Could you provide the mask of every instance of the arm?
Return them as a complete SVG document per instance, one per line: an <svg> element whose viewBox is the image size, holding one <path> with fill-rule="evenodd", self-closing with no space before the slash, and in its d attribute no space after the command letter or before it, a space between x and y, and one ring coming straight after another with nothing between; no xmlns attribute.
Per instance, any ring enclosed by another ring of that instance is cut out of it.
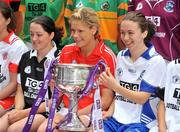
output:
<svg viewBox="0 0 180 132"><path fill-rule="evenodd" d="M161 100L159 104L158 111L158 128L159 130L157 131L161 132L165 132L167 127L166 128L165 117L165 106L163 101Z"/></svg>
<svg viewBox="0 0 180 132"><path fill-rule="evenodd" d="M103 111L103 119L109 117L113 115L114 111L114 99L110 106L108 110L107 111ZM83 109L78 111L78 115L87 115L91 112L92 104L88 106ZM107 99L106 100L107 102Z"/></svg>
<svg viewBox="0 0 180 132"><path fill-rule="evenodd" d="M101 91L101 101L102 105L101 103L102 107L102 110L107 110L111 104L113 100L114 94L113 96L113 91L110 89L106 88L102 88ZM88 115L91 111L92 105L93 104L89 105L86 107L78 111L78 114L81 115Z"/></svg>
<svg viewBox="0 0 180 132"><path fill-rule="evenodd" d="M17 83L17 73L14 73L10 72L10 81L6 87L2 90L0 92L0 99L3 99L8 97L16 91Z"/></svg>
<svg viewBox="0 0 180 132"><path fill-rule="evenodd" d="M31 108L24 109L25 106L24 97L23 91L21 85L22 84L18 84L18 85L15 98L15 109L9 112L9 114L8 119L10 124L11 124L26 117L28 117L28 116L30 112ZM38 113L46 112L45 111L45 102L41 103L41 104L37 112ZM49 103L49 107L51 103L51 100L47 103Z"/></svg>
<svg viewBox="0 0 180 132"><path fill-rule="evenodd" d="M133 91L125 88L121 86L120 85L116 80L111 73L109 69L107 69L107 71L102 73L100 76L100 82L109 88L110 88L114 91L122 95L130 100L139 104L141 104L145 103L148 98L149 98L151 94L146 92Z"/></svg>
<svg viewBox="0 0 180 132"><path fill-rule="evenodd" d="M45 102L41 103L41 104L38 109L36 114L45 112ZM28 116L30 112L32 107L30 108L24 109L24 115L27 116Z"/></svg>
<svg viewBox="0 0 180 132"><path fill-rule="evenodd" d="M102 88L101 91L101 96L102 110L107 110L110 106L113 100L114 96L113 92L109 87L107 88Z"/></svg>
<svg viewBox="0 0 180 132"><path fill-rule="evenodd" d="M29 116L30 110L31 112L31 108L26 108L28 109L15 109L9 112L8 117L9 123L11 124L24 118ZM44 103L40 103L42 104L40 105L38 110L37 113L41 113L45 112L45 102L42 102Z"/></svg>
<svg viewBox="0 0 180 132"><path fill-rule="evenodd" d="M112 116L114 112L114 107L115 101L114 99L108 110L110 116Z"/></svg>
<svg viewBox="0 0 180 132"><path fill-rule="evenodd" d="M114 99L108 110L107 111L103 111L103 119L108 118L106 117L111 117L113 115L114 111L115 100L114 102Z"/></svg>
<svg viewBox="0 0 180 132"><path fill-rule="evenodd" d="M92 106L92 104L89 105L82 109L78 111L78 115L86 115L90 114Z"/></svg>
<svg viewBox="0 0 180 132"><path fill-rule="evenodd" d="M23 91L21 85L21 84L18 84L18 85L15 97L15 109L22 110L24 107L25 105L24 102L25 104L24 99Z"/></svg>
<svg viewBox="0 0 180 132"><path fill-rule="evenodd" d="M27 116L26 115L26 114L24 110L23 110L25 106L23 91L21 86L22 85L18 83L17 89L15 97L15 109L14 109L8 113L8 119L10 124L11 124Z"/></svg>

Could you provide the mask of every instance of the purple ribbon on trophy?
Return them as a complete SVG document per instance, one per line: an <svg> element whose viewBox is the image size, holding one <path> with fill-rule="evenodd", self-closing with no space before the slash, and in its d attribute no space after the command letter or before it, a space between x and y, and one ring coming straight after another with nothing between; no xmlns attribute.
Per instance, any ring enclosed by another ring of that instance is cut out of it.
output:
<svg viewBox="0 0 180 132"><path fill-rule="evenodd" d="M52 103L49 115L48 120L46 131L47 132L52 132L52 126L53 120L55 113L56 108L58 101L59 94L59 90L55 87L52 98Z"/></svg>
<svg viewBox="0 0 180 132"><path fill-rule="evenodd" d="M47 69L48 71L43 83L43 85L41 87L37 97L35 101L34 102L27 120L25 125L23 129L23 132L30 132L30 129L32 125L35 115L41 103L44 99L44 97L48 89L48 85L52 77L52 74L54 67L57 63L57 59L55 60L47 60L50 61L50 62Z"/></svg>

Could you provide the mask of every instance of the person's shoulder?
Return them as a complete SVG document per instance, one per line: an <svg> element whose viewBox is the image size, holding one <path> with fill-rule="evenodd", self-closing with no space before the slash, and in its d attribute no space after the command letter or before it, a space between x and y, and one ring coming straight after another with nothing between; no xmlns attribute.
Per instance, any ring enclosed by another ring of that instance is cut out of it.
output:
<svg viewBox="0 0 180 132"><path fill-rule="evenodd" d="M120 50L117 55L118 56L124 56L128 53L126 52L129 52L127 48L126 49Z"/></svg>
<svg viewBox="0 0 180 132"><path fill-rule="evenodd" d="M165 61L163 57L156 51L154 47L152 47L149 51L148 53L150 57L150 60L155 61L159 60L160 61Z"/></svg>
<svg viewBox="0 0 180 132"><path fill-rule="evenodd" d="M12 33L9 38L9 44L10 44L12 48L10 49L16 51L16 50L21 51L25 51L23 52L28 51L28 49L24 42L23 43L23 39L22 41L21 38L16 35L14 34L16 33Z"/></svg>
<svg viewBox="0 0 180 132"><path fill-rule="evenodd" d="M11 45L16 46L24 46L25 44L21 38L19 37L14 33L13 32L9 39Z"/></svg>
<svg viewBox="0 0 180 132"><path fill-rule="evenodd" d="M30 50L26 52L22 55L22 58L30 58L30 55L32 50Z"/></svg>
<svg viewBox="0 0 180 132"><path fill-rule="evenodd" d="M72 49L76 46L75 43L73 43L71 44L65 45L62 50L67 50Z"/></svg>
<svg viewBox="0 0 180 132"><path fill-rule="evenodd" d="M112 50L104 44L100 47L101 57L109 67L115 69L116 61L116 56Z"/></svg>
<svg viewBox="0 0 180 132"><path fill-rule="evenodd" d="M63 47L63 50L62 48L61 53L67 53L71 52L77 47L75 43L71 43L73 44L69 44Z"/></svg>
<svg viewBox="0 0 180 132"><path fill-rule="evenodd" d="M26 51L28 52L23 53L20 60L20 63L24 63L30 60L30 55L31 51Z"/></svg>
<svg viewBox="0 0 180 132"><path fill-rule="evenodd" d="M113 49L111 49L107 46L104 44L100 47L100 51L102 55L102 56L109 57L111 57L115 59L116 57L115 53L111 50Z"/></svg>
<svg viewBox="0 0 180 132"><path fill-rule="evenodd" d="M163 67L162 68L164 67L164 69L167 65L165 60L160 54L156 52L155 48L154 47L150 49L149 53L150 59L148 59L149 63L153 65L155 65L159 67Z"/></svg>
<svg viewBox="0 0 180 132"><path fill-rule="evenodd" d="M168 65L169 68L179 67L180 69L180 58L178 59L176 59L169 62Z"/></svg>

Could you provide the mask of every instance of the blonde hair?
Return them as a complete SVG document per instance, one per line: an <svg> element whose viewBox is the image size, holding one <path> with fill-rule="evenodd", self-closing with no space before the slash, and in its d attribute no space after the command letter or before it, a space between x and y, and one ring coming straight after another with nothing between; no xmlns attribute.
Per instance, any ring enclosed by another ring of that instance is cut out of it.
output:
<svg viewBox="0 0 180 132"><path fill-rule="evenodd" d="M88 25L89 25L89 27L95 26L97 29L98 32L99 30L99 25L100 27L98 16L96 12L92 9L87 7L82 7L77 9L76 9L70 18L69 23L70 21L70 25L73 20L80 20L84 22Z"/></svg>

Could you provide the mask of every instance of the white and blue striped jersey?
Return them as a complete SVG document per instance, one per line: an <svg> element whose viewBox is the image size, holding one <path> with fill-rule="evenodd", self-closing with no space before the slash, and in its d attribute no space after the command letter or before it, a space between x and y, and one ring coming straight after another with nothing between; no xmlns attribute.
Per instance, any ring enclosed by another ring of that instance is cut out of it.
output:
<svg viewBox="0 0 180 132"><path fill-rule="evenodd" d="M155 125L156 123L156 116L157 106L159 99L155 96L156 88L160 84L162 76L165 72L166 68L166 65L164 59L156 52L154 47L149 42L148 47L148 48L137 60L133 62L130 57L131 57L130 51L127 49L119 52L118 56L117 57L117 61L116 74L115 72L116 81L117 79L122 87L135 91L142 91L146 92L151 93L151 95L149 99L143 104L138 104L117 93L115 95L115 107L113 117L119 122L124 124L137 123L143 123L149 127L149 128Z"/></svg>
<svg viewBox="0 0 180 132"><path fill-rule="evenodd" d="M180 132L180 124L179 126L180 120L180 59L176 59L168 64L166 76L165 91L165 96L164 100L166 111L165 117L167 128L169 132Z"/></svg>

